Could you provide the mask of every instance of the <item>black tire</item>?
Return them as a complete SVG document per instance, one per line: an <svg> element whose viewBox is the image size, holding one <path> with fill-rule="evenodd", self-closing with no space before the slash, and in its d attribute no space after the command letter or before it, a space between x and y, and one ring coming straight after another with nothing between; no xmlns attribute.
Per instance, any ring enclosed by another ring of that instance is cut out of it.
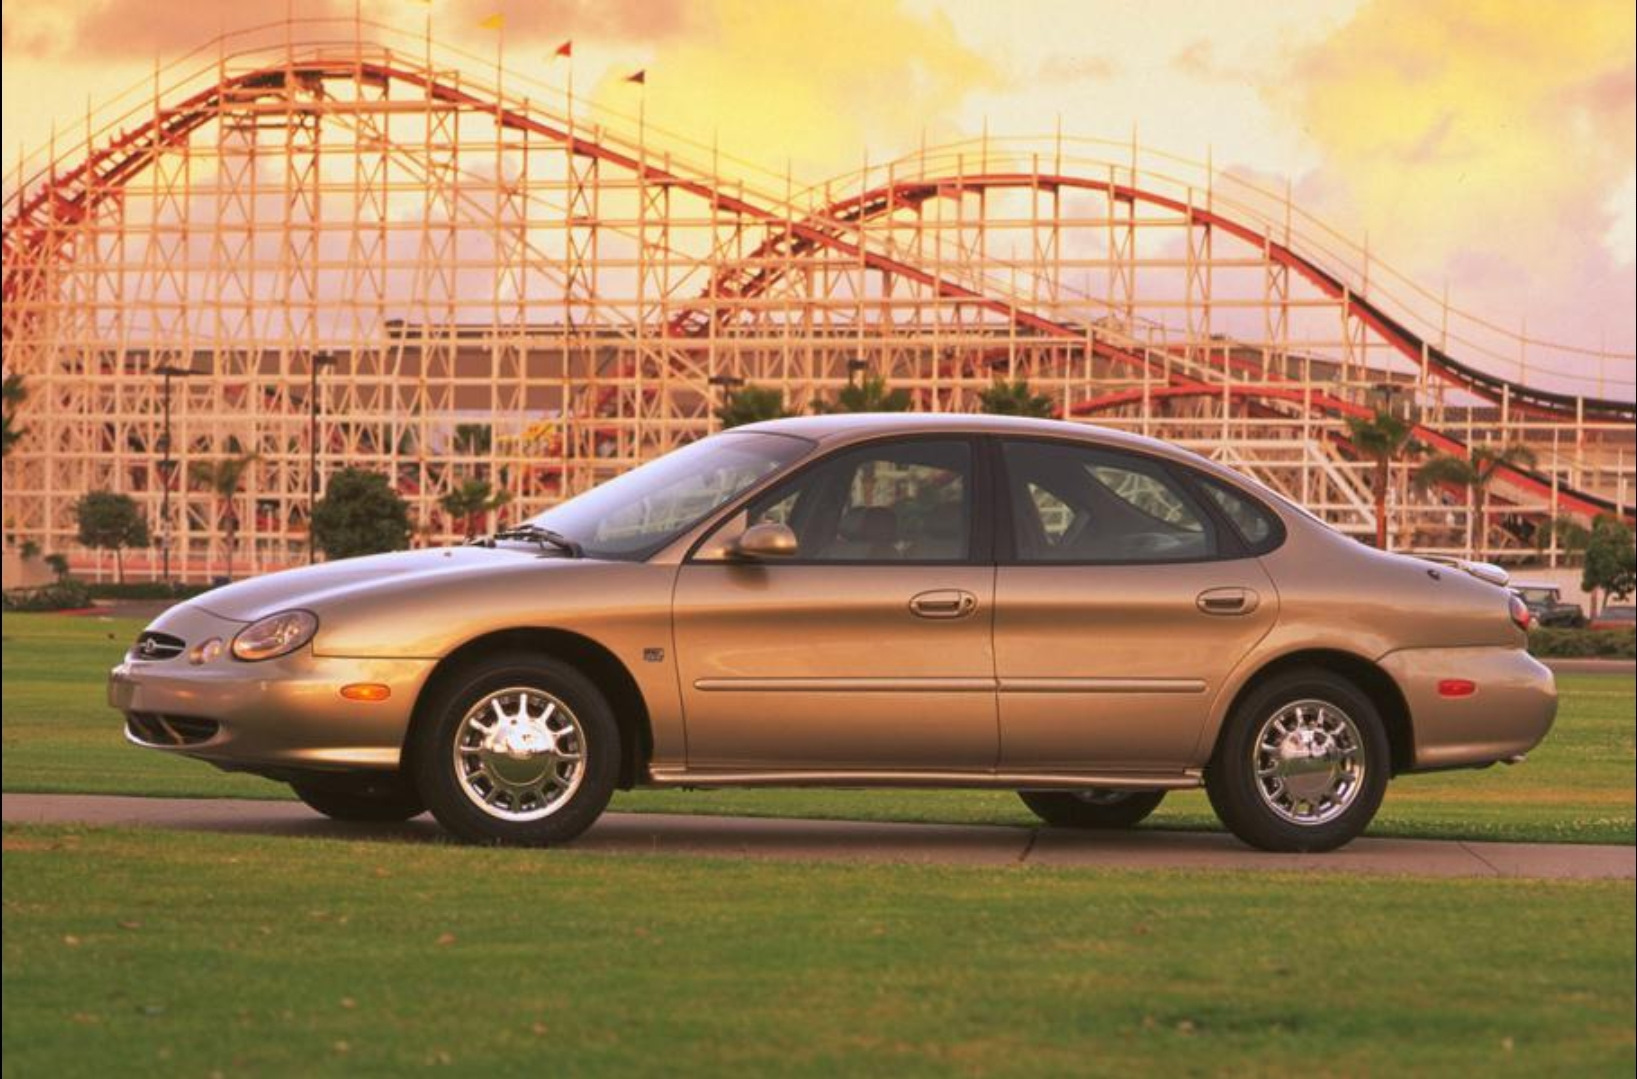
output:
<svg viewBox="0 0 1637 1079"><path fill-rule="evenodd" d="M567 842L584 832L605 809L618 782L621 758L618 724L605 697L587 677L570 665L555 659L525 654L503 654L476 663L444 682L429 701L411 737L411 769L418 792L440 824L460 839L476 843L543 846ZM583 758L579 782L549 814L532 820L514 820L495 815L508 807L480 808L456 772L455 743L467 714L488 696L512 688L526 688L556 699L578 725L581 739L577 747Z"/></svg>
<svg viewBox="0 0 1637 1079"><path fill-rule="evenodd" d="M1069 791L1019 791L1019 796L1028 807L1048 824L1059 827L1083 829L1122 829L1132 827L1148 817L1162 802L1166 794L1165 790L1143 791L1094 790L1085 792Z"/></svg>
<svg viewBox="0 0 1637 1079"><path fill-rule="evenodd" d="M1221 822L1237 837L1252 847L1275 852L1322 852L1342 847L1364 831L1381 805L1391 769L1390 743L1378 711L1368 696L1349 680L1319 668L1303 668L1284 672L1252 690L1228 718L1205 776L1208 797ZM1264 726L1286 706L1303 701L1318 701L1346 715L1355 727L1364 770L1346 806L1327 819L1299 822L1280 815L1265 797L1256 773L1255 744Z"/></svg>
<svg viewBox="0 0 1637 1079"><path fill-rule="evenodd" d="M399 822L408 820L423 813L427 809L416 792L405 784L393 782L358 786L355 790L317 780L317 782L294 782L290 784L297 797L309 807L334 820L353 822Z"/></svg>

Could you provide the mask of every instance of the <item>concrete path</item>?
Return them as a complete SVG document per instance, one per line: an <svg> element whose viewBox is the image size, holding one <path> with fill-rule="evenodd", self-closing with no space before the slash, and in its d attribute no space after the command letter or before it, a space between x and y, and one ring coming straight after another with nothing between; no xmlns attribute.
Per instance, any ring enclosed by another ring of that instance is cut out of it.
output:
<svg viewBox="0 0 1637 1079"><path fill-rule="evenodd" d="M1452 877L1504 877L1570 879L1632 879L1637 876L1637 847L1362 838L1340 851L1319 855L1274 855L1251 850L1225 834L1143 829L1128 832L1092 833L1005 826L908 824L657 814L609 813L573 845L575 850L620 853L661 853L804 860L867 861L932 864L1150 869L1312 871ZM225 799L199 800L75 795L0 795L6 823L82 823L299 837L431 840L443 834L429 816L399 825L352 825L329 821L296 802Z"/></svg>

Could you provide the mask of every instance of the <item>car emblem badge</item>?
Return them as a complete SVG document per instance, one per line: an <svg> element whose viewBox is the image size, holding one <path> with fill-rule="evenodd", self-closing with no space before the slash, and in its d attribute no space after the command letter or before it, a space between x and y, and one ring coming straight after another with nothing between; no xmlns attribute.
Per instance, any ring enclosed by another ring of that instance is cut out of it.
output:
<svg viewBox="0 0 1637 1079"><path fill-rule="evenodd" d="M643 657L646 662L663 662L665 655L665 650L662 648L645 648L643 652Z"/></svg>

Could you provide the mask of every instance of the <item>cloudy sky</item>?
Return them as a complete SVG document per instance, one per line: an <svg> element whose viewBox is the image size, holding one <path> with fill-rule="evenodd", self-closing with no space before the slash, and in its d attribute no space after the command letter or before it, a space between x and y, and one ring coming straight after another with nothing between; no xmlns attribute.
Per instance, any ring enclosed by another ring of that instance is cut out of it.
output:
<svg viewBox="0 0 1637 1079"><path fill-rule="evenodd" d="M809 181L964 134L1052 132L1141 140L1144 144L1291 185L1303 207L1368 244L1375 256L1476 314L1564 342L1629 351L1637 340L1634 9L1629 2L1470 0L1305 0L1301 3L1074 0L805 0L357 0L288 0L296 16L360 16L417 31L430 16L436 37L488 55L498 42L485 17L503 12L506 67L555 80L564 68L550 59L558 43L572 37L580 93L629 108L625 74L646 68L648 120ZM229 0L8 0L4 7L3 149L8 166L84 118L88 106L152 77L155 57L171 60L228 30L267 21L280 7Z"/></svg>

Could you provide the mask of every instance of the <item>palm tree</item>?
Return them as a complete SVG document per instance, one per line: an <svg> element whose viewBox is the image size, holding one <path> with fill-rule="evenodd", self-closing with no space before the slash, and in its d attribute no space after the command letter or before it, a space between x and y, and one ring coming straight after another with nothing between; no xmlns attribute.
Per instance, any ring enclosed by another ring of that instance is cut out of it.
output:
<svg viewBox="0 0 1637 1079"><path fill-rule="evenodd" d="M1558 515L1539 524L1535 530L1534 541L1537 552L1544 552L1554 547L1568 560L1572 560L1584 554L1592 538L1592 529L1571 515Z"/></svg>
<svg viewBox="0 0 1637 1079"><path fill-rule="evenodd" d="M26 433L26 428L13 426L18 407L27 398L27 389L23 383L22 375L14 373L5 377L3 381L3 440L0 440L0 456L8 456L13 447Z"/></svg>
<svg viewBox="0 0 1637 1079"><path fill-rule="evenodd" d="M782 393L778 388L752 385L743 385L730 390L715 414L724 429L770 420L785 418L793 414L785 407Z"/></svg>
<svg viewBox="0 0 1637 1079"><path fill-rule="evenodd" d="M493 429L489 424L471 423L456 424L453 440L453 448L456 454L471 456L484 456L490 453L493 442Z"/></svg>
<svg viewBox="0 0 1637 1079"><path fill-rule="evenodd" d="M511 496L509 492L495 490L488 480L469 479L439 498L439 505L463 530L468 542L475 537L485 516L509 503Z"/></svg>
<svg viewBox="0 0 1637 1079"><path fill-rule="evenodd" d="M1380 406L1369 417L1349 416L1345 418L1351 444L1359 456L1373 462L1371 488L1374 504L1375 526L1375 547L1386 550L1388 529L1386 502L1389 489L1391 464L1413 445L1413 424Z"/></svg>
<svg viewBox="0 0 1637 1079"><path fill-rule="evenodd" d="M879 375L867 375L857 382L851 382L840 390L833 402L817 404L814 411L826 413L868 413L909 411L911 401L910 391L902 388L888 389L885 378Z"/></svg>
<svg viewBox="0 0 1637 1079"><path fill-rule="evenodd" d="M990 387L980 392L981 411L988 414L1048 418L1052 417L1056 411L1049 395L1032 393L1026 378L1013 381L997 378Z"/></svg>
<svg viewBox="0 0 1637 1079"><path fill-rule="evenodd" d="M1508 444L1500 446L1485 445L1471 449L1468 456L1440 454L1423 463L1415 473L1415 484L1421 488L1443 485L1453 485L1467 488L1472 504L1477 557L1483 558L1487 553L1489 537L1488 502L1488 488L1495 475L1503 469L1534 467L1536 457L1533 450L1524 445Z"/></svg>
<svg viewBox="0 0 1637 1079"><path fill-rule="evenodd" d="M236 503L243 481L249 469L260 457L254 453L237 453L216 460L194 462L190 472L195 483L210 490L220 503L219 515L226 549L225 575L231 580L233 569L233 556L236 545L239 526L239 518Z"/></svg>

